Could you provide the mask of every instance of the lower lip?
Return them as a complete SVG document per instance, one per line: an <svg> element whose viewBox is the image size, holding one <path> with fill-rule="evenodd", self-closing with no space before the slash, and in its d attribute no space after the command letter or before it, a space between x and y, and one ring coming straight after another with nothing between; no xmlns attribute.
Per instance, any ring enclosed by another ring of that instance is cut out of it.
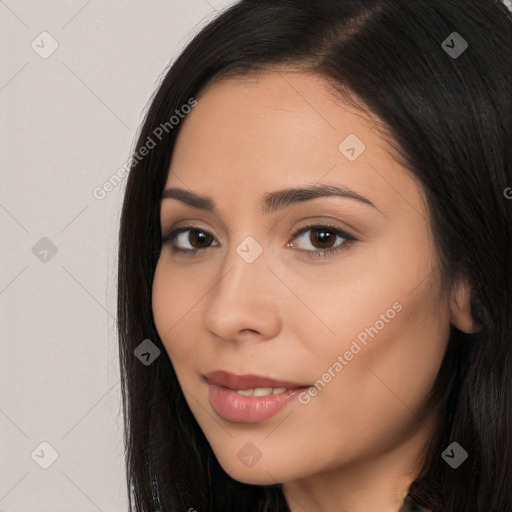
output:
<svg viewBox="0 0 512 512"><path fill-rule="evenodd" d="M254 423L263 421L273 416L290 402L297 398L298 394L306 388L301 388L288 391L276 395L272 394L263 397L245 396L241 395L234 391L227 388L208 383L209 399L211 405L219 416L228 421L235 422Z"/></svg>

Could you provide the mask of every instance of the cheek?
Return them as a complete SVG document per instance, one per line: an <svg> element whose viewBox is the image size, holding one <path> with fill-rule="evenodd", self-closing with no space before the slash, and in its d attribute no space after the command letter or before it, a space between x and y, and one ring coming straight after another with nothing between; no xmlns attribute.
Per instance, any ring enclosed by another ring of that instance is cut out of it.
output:
<svg viewBox="0 0 512 512"><path fill-rule="evenodd" d="M435 265L435 258L424 232L415 236L411 229L410 239L416 246L414 254L403 241L390 239L387 246L381 246L378 251L355 258L346 258L335 271L310 273L298 279L296 271L284 278L293 283L294 296L284 303L283 317L295 319L286 323L292 331L286 338L297 340L303 353L303 359L308 361L306 374L311 382L318 382L319 393L314 397L306 397L314 408L318 407L314 414L335 416L335 425L365 424L372 425L394 421L388 416L391 410L399 418L419 408L433 385L444 355L449 336L449 307L440 294L439 277Z"/></svg>
<svg viewBox="0 0 512 512"><path fill-rule="evenodd" d="M353 441L373 443L380 436L385 436L397 429L401 429L417 416L434 383L443 359L449 337L449 318L447 304L433 291L431 282L428 280L411 292L411 286L388 286L376 287L373 294L349 296L341 294L336 307L331 306L332 316L325 315L336 334L325 338L321 343L310 346L309 374L319 392L310 399L311 415L328 416L332 421L326 421L326 428L333 428L332 435L336 438L336 432L354 431ZM313 325L304 320L296 329L310 333L311 339L315 339Z"/></svg>
<svg viewBox="0 0 512 512"><path fill-rule="evenodd" d="M417 254L412 254L408 247L404 247L403 241L390 238L375 250L358 249L339 259L339 263L307 268L305 266L277 264L275 271L290 290L282 304L281 311L284 326L291 331L283 339L292 339L301 344L305 344L315 357L325 363L324 355L332 358L332 353L342 353L349 349L353 340L357 339L363 344L373 345L382 344L390 332L391 326L401 322L405 325L410 322L412 331L416 328L420 334L439 303L439 290L435 284L429 287L436 277L432 271L433 256L430 248L425 242L425 237L418 236L418 240L414 240L418 247Z"/></svg>
<svg viewBox="0 0 512 512"><path fill-rule="evenodd" d="M190 277L183 272L180 272L177 266L169 264L162 254L156 266L152 290L152 308L155 325L160 338L173 363L193 349L193 344L186 342L194 334L190 332L188 337L180 335L184 325L190 326L191 318L201 297L206 292L203 288L193 285L190 281Z"/></svg>
<svg viewBox="0 0 512 512"><path fill-rule="evenodd" d="M428 420L422 415L426 400L432 388L442 362L449 335L448 317L432 298L427 285L409 296L405 293L392 293L380 301L361 303L356 324L344 310L346 304L353 312L356 308L352 302L343 303L339 310L339 316L347 320L334 325L339 336L321 339L314 334L319 322L303 320L297 327L303 334L308 333L312 340L302 358L307 363L302 370L314 387L314 396L304 395L297 411L279 427L284 437L274 436L264 439L264 443L275 442L277 451L281 442L297 446L307 438L308 449L297 453L297 467L321 467L331 460L334 468L340 461L348 462L370 454L374 455L389 449L399 440L404 440L421 424ZM387 308L398 296L401 308L392 309L395 314L388 322L377 323L380 313L386 314ZM366 344L359 340L366 339Z"/></svg>

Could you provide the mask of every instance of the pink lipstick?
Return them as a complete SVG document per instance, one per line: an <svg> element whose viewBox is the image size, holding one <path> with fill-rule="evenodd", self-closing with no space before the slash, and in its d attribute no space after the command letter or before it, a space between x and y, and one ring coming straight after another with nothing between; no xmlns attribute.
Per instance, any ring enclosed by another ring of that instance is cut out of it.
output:
<svg viewBox="0 0 512 512"><path fill-rule="evenodd" d="M263 421L271 417L296 398L300 392L309 387L302 384L289 381L278 380L251 374L237 375L223 371L214 371L204 376L208 385L209 399L211 405L218 415L227 421L236 422L253 423Z"/></svg>

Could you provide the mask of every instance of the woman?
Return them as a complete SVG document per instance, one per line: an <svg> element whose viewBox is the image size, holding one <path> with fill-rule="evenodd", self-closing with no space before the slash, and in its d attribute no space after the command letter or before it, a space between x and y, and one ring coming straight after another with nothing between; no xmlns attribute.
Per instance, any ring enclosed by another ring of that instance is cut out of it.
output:
<svg viewBox="0 0 512 512"><path fill-rule="evenodd" d="M128 480L136 511L363 511L504 512L512 509L511 375L512 207L511 200L510 12L499 0L458 1L338 0L244 0L219 15L195 37L170 68L151 103L135 149L125 195L120 228L118 312Z"/></svg>

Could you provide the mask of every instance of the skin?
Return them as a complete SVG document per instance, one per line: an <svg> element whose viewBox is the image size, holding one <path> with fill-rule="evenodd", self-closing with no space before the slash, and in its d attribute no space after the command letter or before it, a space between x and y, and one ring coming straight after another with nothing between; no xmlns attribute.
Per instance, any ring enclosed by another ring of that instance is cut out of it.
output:
<svg viewBox="0 0 512 512"><path fill-rule="evenodd" d="M261 485L282 483L291 511L396 512L409 485L417 476L427 440L435 427L437 411L424 408L443 359L448 340L450 323L467 332L473 331L467 284L460 280L450 293L444 293L422 189L408 170L400 165L369 116L336 98L323 77L301 71L283 70L215 81L181 125L165 188L180 187L211 198L218 208L214 214L171 198L161 201L162 236L173 227L194 226L214 237L198 243L190 231L173 241L180 249L207 248L195 256L172 252L170 243L163 244L153 283L153 309L155 325L173 365L188 404L224 470L238 481ZM366 327L374 326L397 301L402 307L354 357L305 405L296 400L266 421L248 424L223 421L210 406L206 384L200 376L219 368L236 374L251 373L313 386ZM322 197L292 205L271 214L261 212L258 205L266 192L312 184L330 184L348 187L371 201L376 209L352 198ZM325 245L315 229L293 239L293 233L310 223L335 226L359 239L349 245L333 232ZM355 134L367 147L355 161L349 161L337 147L350 134ZM248 235L254 238L264 251L252 264L243 260L235 249ZM247 442L258 448L262 458L249 468L236 455ZM312 258L307 255L331 247L341 247L339 253Z"/></svg>

